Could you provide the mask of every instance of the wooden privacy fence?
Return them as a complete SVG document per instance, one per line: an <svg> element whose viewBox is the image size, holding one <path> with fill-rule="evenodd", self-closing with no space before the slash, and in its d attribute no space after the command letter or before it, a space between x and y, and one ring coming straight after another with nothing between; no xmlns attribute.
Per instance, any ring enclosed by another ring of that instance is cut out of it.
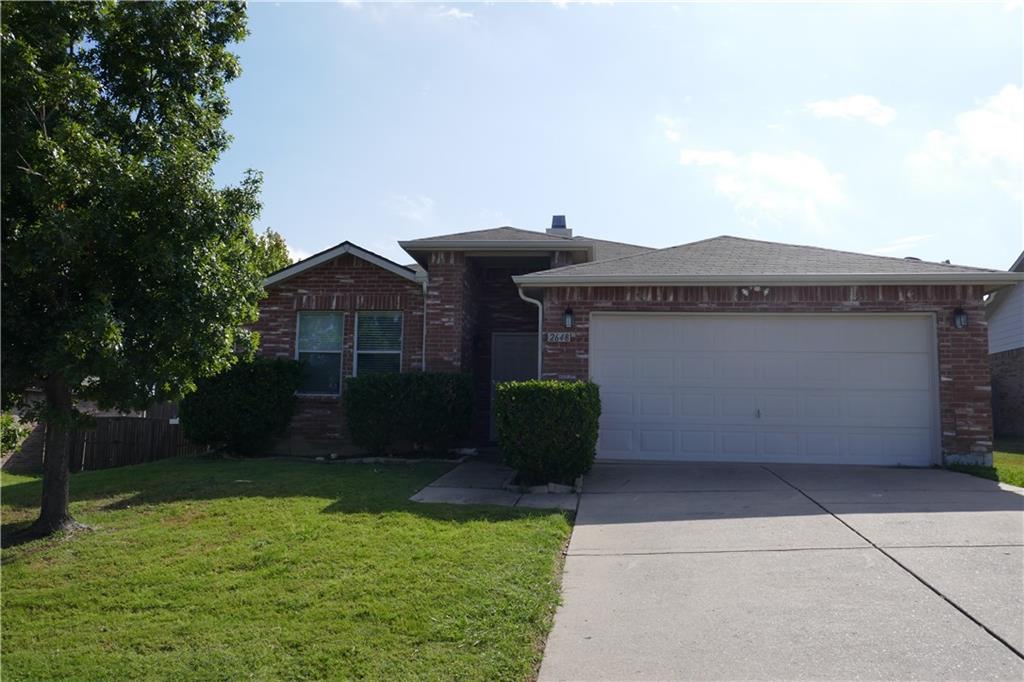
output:
<svg viewBox="0 0 1024 682"><path fill-rule="evenodd" d="M109 468L137 464L172 457L205 453L208 448L190 443L184 439L181 424L171 424L168 420L134 417L98 417L93 428L76 430L71 440L70 471L77 471Z"/></svg>

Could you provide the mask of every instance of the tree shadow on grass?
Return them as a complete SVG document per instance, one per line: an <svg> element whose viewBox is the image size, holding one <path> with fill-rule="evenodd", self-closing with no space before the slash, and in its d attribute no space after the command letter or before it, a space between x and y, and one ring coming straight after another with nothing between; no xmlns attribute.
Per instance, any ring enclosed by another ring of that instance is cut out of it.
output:
<svg viewBox="0 0 1024 682"><path fill-rule="evenodd" d="M300 497L322 499L325 503L322 514L377 514L400 511L435 520L455 522L485 521L498 522L553 513L549 510L534 510L479 506L459 506L410 502L409 497L453 467L451 463L432 461L386 464L351 464L273 459L232 460L204 457L168 459L147 464L75 474L70 478L72 513L107 512L185 501L204 501L235 498L253 498L274 499ZM20 535L34 520L39 505L41 481L34 480L3 486L2 497L6 517L12 513L20 518L0 524L0 543L6 548L34 539Z"/></svg>

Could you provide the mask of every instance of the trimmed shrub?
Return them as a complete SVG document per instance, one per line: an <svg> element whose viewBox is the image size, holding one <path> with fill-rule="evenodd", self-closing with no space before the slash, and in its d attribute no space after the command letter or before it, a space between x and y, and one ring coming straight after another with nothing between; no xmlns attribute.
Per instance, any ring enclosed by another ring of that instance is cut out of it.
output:
<svg viewBox="0 0 1024 682"><path fill-rule="evenodd" d="M393 453L400 445L431 452L443 452L463 442L469 434L472 416L472 383L469 375L448 373L402 373L398 374L380 374L347 378L343 394L344 408L350 434L354 444L376 453Z"/></svg>
<svg viewBox="0 0 1024 682"><path fill-rule="evenodd" d="M504 461L532 485L550 482L570 484L580 475L589 471L594 461L601 408L598 385L588 382L569 382L545 380L498 383L495 405L498 435Z"/></svg>
<svg viewBox="0 0 1024 682"><path fill-rule="evenodd" d="M194 442L224 448L236 454L247 455L260 454L272 437L283 432L290 421L295 407L295 393L299 385L301 374L299 363L291 360L258 358L251 361L239 362L224 372L198 382L197 389L182 400L179 407L179 413L185 437Z"/></svg>

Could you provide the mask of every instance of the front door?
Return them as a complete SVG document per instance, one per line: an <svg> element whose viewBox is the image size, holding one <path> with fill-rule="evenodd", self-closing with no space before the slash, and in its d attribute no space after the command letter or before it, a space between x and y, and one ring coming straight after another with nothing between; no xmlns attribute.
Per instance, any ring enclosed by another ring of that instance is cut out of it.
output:
<svg viewBox="0 0 1024 682"><path fill-rule="evenodd" d="M494 417L494 407L497 382L532 379L537 378L537 333L493 333L491 344L491 403L490 436L491 440L497 440L496 421Z"/></svg>

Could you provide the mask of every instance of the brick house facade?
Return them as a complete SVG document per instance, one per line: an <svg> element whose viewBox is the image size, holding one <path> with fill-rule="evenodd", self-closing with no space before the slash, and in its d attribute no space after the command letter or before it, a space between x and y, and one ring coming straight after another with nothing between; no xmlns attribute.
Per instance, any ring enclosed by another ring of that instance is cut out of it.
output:
<svg viewBox="0 0 1024 682"><path fill-rule="evenodd" d="M346 253L267 287L267 297L260 303L260 318L253 328L260 336L260 354L266 357L296 358L296 335L299 311L335 311L344 313L341 361L342 376L353 375L356 312L401 311L403 319L403 343L401 365L404 372L420 370L423 360L423 289L421 284L398 275L350 253ZM297 408L286 437L274 445L278 453L295 455L351 454L353 450L348 442L340 396L299 395Z"/></svg>
<svg viewBox="0 0 1024 682"><path fill-rule="evenodd" d="M736 287L566 287L547 290L545 329L560 329L562 310L571 306L577 319L570 343L544 343L544 378L569 379L589 378L589 316L594 311L709 313L893 313L922 312L935 314L940 378L939 391L942 448L944 454L992 453L992 415L990 407L991 390L986 352L987 334L983 314L982 287L960 286L902 286L818 287L776 287L758 300L742 300ZM951 319L956 309L963 309L976 323L958 330Z"/></svg>
<svg viewBox="0 0 1024 682"><path fill-rule="evenodd" d="M542 376L557 379L590 378L590 325L592 312L775 314L910 313L933 316L936 365L938 463L946 457L990 458L992 449L992 409L983 296L999 283L990 271L939 264L904 263L900 260L776 245L745 259L761 265L774 257L786 267L805 263L812 269L891 268L894 274L869 272L860 283L798 285L804 273L780 275L736 275L735 281L712 285L684 284L641 285L624 280L632 263L645 276L679 255L672 249L658 250L572 236L569 231L543 233L501 228L400 243L418 264L404 267L346 243L297 264L268 279L258 330L263 355L296 358L297 319L300 311L344 311L341 371L346 378L354 373L355 318L359 312L394 311L402 315L402 371L468 372L474 376L474 426L471 445L488 444L493 366L502 360L492 354L494 334L540 335ZM355 452L348 444L340 396L300 395L297 414L276 451L299 455ZM679 266L685 276L705 262L735 263L735 249L768 248L750 240L720 239L706 241L725 254L698 252L699 259ZM577 278L591 270L614 283L563 285L543 278L567 273ZM773 276L777 283L753 297L740 294L742 282ZM520 363L525 378L536 376L536 361ZM566 330L564 316L570 309L575 319L572 328ZM542 304L543 328L538 330L538 308L528 298ZM684 245L680 254L690 254L695 245ZM708 278L720 283L724 277L712 272ZM791 253L780 248L805 249Z"/></svg>

